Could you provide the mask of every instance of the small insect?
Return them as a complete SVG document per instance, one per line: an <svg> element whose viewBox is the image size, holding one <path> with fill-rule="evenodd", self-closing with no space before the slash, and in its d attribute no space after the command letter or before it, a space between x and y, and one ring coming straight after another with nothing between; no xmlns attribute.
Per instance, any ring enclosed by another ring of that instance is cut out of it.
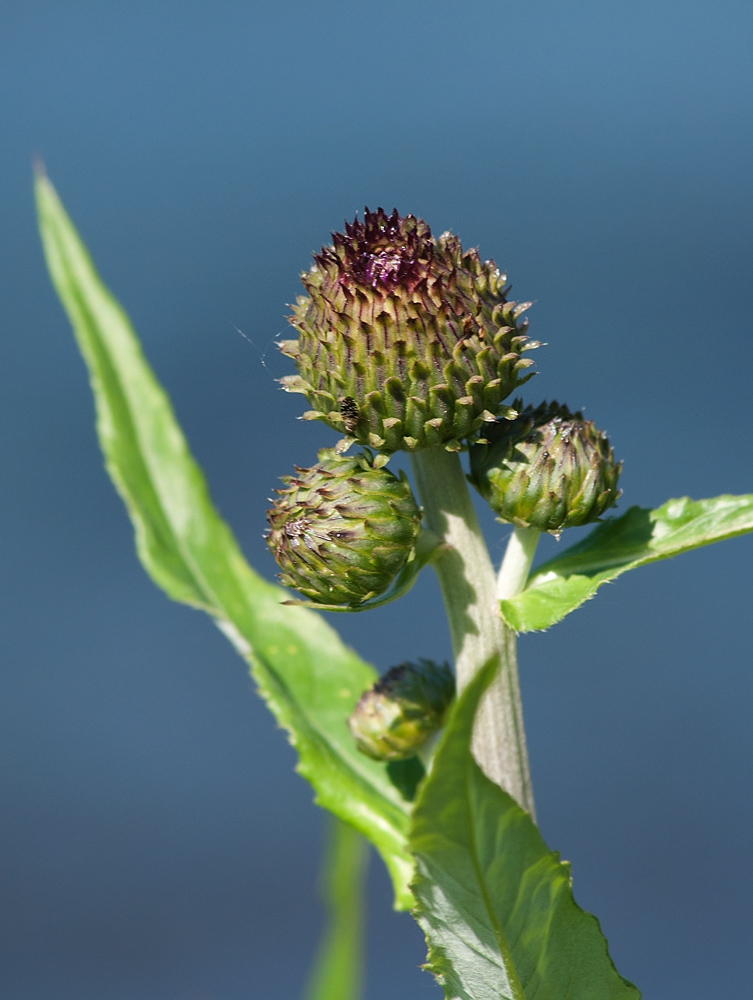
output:
<svg viewBox="0 0 753 1000"><path fill-rule="evenodd" d="M346 433L351 434L355 431L359 416L359 407L355 400L350 396L346 396L340 401L339 408L340 413L343 419L343 423Z"/></svg>

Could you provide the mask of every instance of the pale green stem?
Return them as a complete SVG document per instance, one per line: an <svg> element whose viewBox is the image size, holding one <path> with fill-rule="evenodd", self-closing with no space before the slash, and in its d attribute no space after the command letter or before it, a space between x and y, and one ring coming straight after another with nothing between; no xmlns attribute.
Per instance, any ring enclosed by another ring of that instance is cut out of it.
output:
<svg viewBox="0 0 753 1000"><path fill-rule="evenodd" d="M455 661L458 690L462 691L480 668L493 657L498 657L500 665L498 674L482 700L475 722L472 744L474 756L486 775L508 792L519 804L533 815L534 807L524 730L518 677L515 634L504 623L499 613L495 574L466 483L458 455L441 449L429 449L410 456L427 527L440 536L448 548L432 562L439 580L447 616Z"/></svg>
<svg viewBox="0 0 753 1000"><path fill-rule="evenodd" d="M327 816L327 833L320 886L327 912L325 929L321 938L309 982L304 992L304 1000L359 1000L362 994L364 939L364 883L368 858L368 848L363 836L351 827L333 816Z"/></svg>
<svg viewBox="0 0 753 1000"><path fill-rule="evenodd" d="M524 588L529 575L531 565L541 533L538 529L532 527L526 528L515 527L510 537L500 569L497 580L497 596L499 600L505 600L519 594Z"/></svg>
<svg viewBox="0 0 753 1000"><path fill-rule="evenodd" d="M417 750L417 755L420 759L424 767L426 774L430 774L432 769L434 756L440 740L442 731L440 730L428 738Z"/></svg>

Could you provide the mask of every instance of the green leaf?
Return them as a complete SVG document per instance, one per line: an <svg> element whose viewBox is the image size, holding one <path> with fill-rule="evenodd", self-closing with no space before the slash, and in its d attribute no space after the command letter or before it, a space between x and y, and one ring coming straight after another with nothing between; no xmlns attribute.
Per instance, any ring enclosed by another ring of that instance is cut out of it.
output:
<svg viewBox="0 0 753 1000"><path fill-rule="evenodd" d="M366 844L362 836L351 827L331 817L329 823L321 889L327 909L328 922L319 947L310 981L304 995L306 1000L356 1000L360 997L363 974L364 886L368 856Z"/></svg>
<svg viewBox="0 0 753 1000"><path fill-rule="evenodd" d="M416 915L429 944L428 965L451 1000L640 1000L639 991L616 972L596 918L579 908L572 897L569 865L548 849L531 819L509 795L483 775L469 751L471 729L479 699L495 670L493 660L475 677L459 701L437 753L430 776L419 791L409 843L418 863L413 888L417 903Z"/></svg>
<svg viewBox="0 0 753 1000"><path fill-rule="evenodd" d="M407 907L412 902L408 886L413 864L405 846L409 807L389 778L385 766L358 753L345 722L362 692L374 682L375 671L342 643L335 631L318 615L306 609L282 606L287 593L263 580L247 564L231 532L214 509L202 473L190 453L167 396L148 365L124 311L101 282L87 252L48 179L38 175L35 189L42 242L52 281L71 322L80 349L88 367L96 405L97 428L107 468L134 524L138 555L150 576L170 597L206 611L247 660L262 696L299 753L298 771L314 786L317 802L363 832L379 850L392 873L398 906Z"/></svg>
<svg viewBox="0 0 753 1000"><path fill-rule="evenodd" d="M628 570L715 542L753 531L753 494L738 496L725 495L698 501L687 498L672 499L656 510L632 507L620 518L610 518L596 528L582 541L537 568L522 593L501 603L502 615L512 628L523 632L550 627L589 599L603 583L609 582Z"/></svg>

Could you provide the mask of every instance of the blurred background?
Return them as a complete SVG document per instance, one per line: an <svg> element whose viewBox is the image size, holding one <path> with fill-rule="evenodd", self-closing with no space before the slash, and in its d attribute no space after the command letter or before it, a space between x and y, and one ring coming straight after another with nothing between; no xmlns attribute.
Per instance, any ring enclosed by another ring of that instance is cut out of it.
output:
<svg viewBox="0 0 753 1000"><path fill-rule="evenodd" d="M237 533L251 562L271 579L276 569L262 539L266 501L278 478L338 437L320 425L297 422L305 402L279 391L275 380L293 369L274 347L312 252L366 204L422 215L437 234L449 228L508 272L517 299L532 300L531 334L546 343L525 399L560 398L607 430L624 465L622 507L751 491L751 266L753 259L753 8L746 2L491 0L213 1L6 0L0 11L0 196L2 657L0 714L3 995L16 1000L283 1000L298 997L321 926L315 874L324 823L285 743L230 646L201 614L170 603L144 575L134 556L130 524L101 466L85 370L44 271L31 202L31 158L40 155L107 281L129 312L210 482L216 502ZM617 967L652 1000L744 996L749 979L753 886L750 870L753 678L750 636L753 538L745 536L628 574L556 628L520 641L523 696L540 826L550 846L572 862L576 900L599 917ZM423 938L409 916L393 914L387 876L376 858L370 872L367 1000L439 998L441 992L425 972ZM347 639L382 669L409 657L450 655L437 587L429 570L406 599L368 615L331 617ZM483 513L492 553L500 558L506 530ZM554 554L558 543L546 538L540 558Z"/></svg>

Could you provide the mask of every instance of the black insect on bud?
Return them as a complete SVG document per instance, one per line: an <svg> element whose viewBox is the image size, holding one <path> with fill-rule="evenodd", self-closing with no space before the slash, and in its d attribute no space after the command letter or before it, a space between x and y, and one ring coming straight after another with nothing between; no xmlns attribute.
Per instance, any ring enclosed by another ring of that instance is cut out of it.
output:
<svg viewBox="0 0 753 1000"><path fill-rule="evenodd" d="M348 435L352 435L357 427L359 415L359 409L354 399L350 396L346 396L340 401L339 408L344 430Z"/></svg>
<svg viewBox="0 0 753 1000"><path fill-rule="evenodd" d="M280 497L266 514L270 527L266 540L281 569L279 576L283 583L319 603L335 606L356 606L383 593L403 567L412 553L420 529L421 513L405 477L399 478L384 467L376 468L369 453L344 457L326 449L319 452L317 464L307 469L296 468L296 475L283 477L285 487L276 491Z"/></svg>
<svg viewBox="0 0 753 1000"><path fill-rule="evenodd" d="M486 421L495 420L506 397L531 376L525 370L534 363L522 357L522 352L539 345L527 338L527 322L519 318L530 303L508 302L505 279L492 260L482 262L476 250L464 252L458 239L447 232L435 240L425 222L415 217L366 211L362 222L357 218L315 256L315 264L302 278L307 295L299 298L290 319L299 339L281 342L281 351L295 360L299 374L280 380L285 390L305 394L311 408L303 418L321 420L365 445L385 453L441 446L458 451L462 439L472 439Z"/></svg>
<svg viewBox="0 0 753 1000"><path fill-rule="evenodd" d="M429 737L441 729L455 692L455 678L449 666L422 659L415 663L407 662L392 668L362 696L351 716L348 724L359 750L373 759L389 761L406 759L415 755Z"/></svg>
<svg viewBox="0 0 753 1000"><path fill-rule="evenodd" d="M597 520L619 497L618 481L622 463L616 463L607 436L579 412L573 413L556 401L522 409L522 404L517 400L514 405L520 412L515 419L501 419L485 429L486 443L475 443L470 450L470 480L502 520L523 528L532 527L555 534L567 527L584 525Z"/></svg>

